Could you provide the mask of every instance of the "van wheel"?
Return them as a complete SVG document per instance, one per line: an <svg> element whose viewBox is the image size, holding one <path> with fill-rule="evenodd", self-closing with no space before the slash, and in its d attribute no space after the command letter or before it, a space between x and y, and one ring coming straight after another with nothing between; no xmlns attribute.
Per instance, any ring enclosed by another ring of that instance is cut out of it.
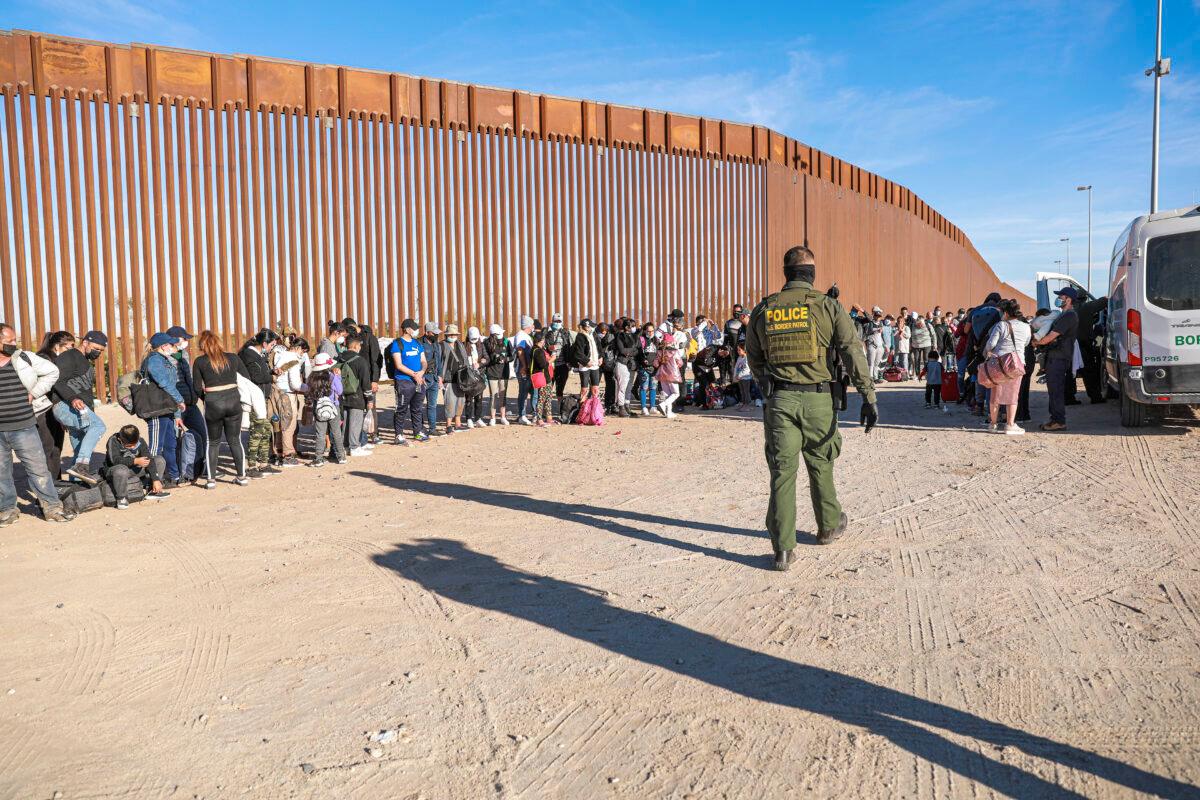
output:
<svg viewBox="0 0 1200 800"><path fill-rule="evenodd" d="M1121 426L1129 428L1135 428L1143 426L1145 424L1147 413L1147 407L1130 399L1122 387L1120 390L1120 414Z"/></svg>

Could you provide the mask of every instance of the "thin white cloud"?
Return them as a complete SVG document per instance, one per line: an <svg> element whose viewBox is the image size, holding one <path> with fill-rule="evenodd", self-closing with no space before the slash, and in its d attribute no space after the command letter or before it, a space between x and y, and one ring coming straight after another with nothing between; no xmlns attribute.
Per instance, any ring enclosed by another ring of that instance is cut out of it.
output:
<svg viewBox="0 0 1200 800"><path fill-rule="evenodd" d="M157 44L191 48L203 48L205 44L197 28L185 21L191 15L195 7L170 0L158 0L152 3L135 0L33 0L27 3L45 14L52 24L50 32L86 38L120 42L135 41L147 41Z"/></svg>

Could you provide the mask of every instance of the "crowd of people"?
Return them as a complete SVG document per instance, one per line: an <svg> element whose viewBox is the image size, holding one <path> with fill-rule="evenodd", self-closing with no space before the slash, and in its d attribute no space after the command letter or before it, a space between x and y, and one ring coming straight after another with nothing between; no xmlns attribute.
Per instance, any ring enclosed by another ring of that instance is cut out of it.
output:
<svg viewBox="0 0 1200 800"><path fill-rule="evenodd" d="M938 307L924 314L902 307L895 317L877 306L868 311L854 305L849 312L859 328L872 378L877 382L925 380L924 407L946 409L949 401L965 405L971 413L984 418L991 431L1016 436L1026 432L1018 423L1030 421L1029 390L1037 365L1047 386L1050 419L1039 428L1046 432L1066 429L1066 406L1078 404L1076 373L1086 373L1088 331L1092 324L1081 325L1079 307L1082 299L1075 288L1068 286L1056 292L1055 309L1038 309L1034 316L1026 316L1018 300L1004 298L993 292L978 306L949 313ZM1092 403L1104 402L1104 394L1092 391L1091 381L1087 381Z"/></svg>
<svg viewBox="0 0 1200 800"><path fill-rule="evenodd" d="M404 319L397 338L383 344L370 327L350 318L331 322L314 350L302 335L264 328L235 352L227 352L213 331L192 334L180 325L152 335L140 364L117 383L118 402L145 425L126 424L110 435L96 409L96 362L109 346L103 331L47 333L37 351L21 350L12 326L0 323L0 527L18 519L12 457L20 461L46 521L69 521L79 504L63 501L78 490L97 489L105 504L121 508L143 499L165 500L175 488L188 485L216 488L222 441L229 452L237 486L305 463L312 468L370 455L381 440L376 399L384 376L394 384L393 445L408 447L435 437L512 424L548 427L610 415L674 418L680 410L752 409L764 403L745 356L750 312L736 304L724 324L675 309L660 323L623 317L609 323L584 319L570 332L557 312L547 326L525 315L511 336L498 324L486 330ZM953 399L965 404L999 433L1024 434L1018 423L1029 419L1028 394L1035 358L1041 361L1050 396L1049 431L1065 428L1065 405L1073 403L1077 297L1070 287L1059 292L1059 310L1026 320L1018 303L991 293L980 306L951 313L851 309L874 380L925 380L925 407L942 408ZM845 408L846 372L833 362L833 402ZM301 428L313 429L310 452L302 453ZM103 439L103 463L94 469L91 458ZM578 381L578 394L566 392L572 375Z"/></svg>

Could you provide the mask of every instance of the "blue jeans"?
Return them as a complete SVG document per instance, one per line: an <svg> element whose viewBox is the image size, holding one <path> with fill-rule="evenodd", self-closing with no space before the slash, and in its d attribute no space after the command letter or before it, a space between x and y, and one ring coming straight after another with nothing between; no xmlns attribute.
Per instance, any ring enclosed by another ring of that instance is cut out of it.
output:
<svg viewBox="0 0 1200 800"><path fill-rule="evenodd" d="M411 426L414 436L423 433L424 413L423 405L424 397L423 390L419 390L414 381L397 379L394 381L396 397L396 410L394 416L394 430L397 441L402 440L405 426Z"/></svg>
<svg viewBox="0 0 1200 800"><path fill-rule="evenodd" d="M202 412L194 404L184 410L182 418L187 429L180 439L178 461L178 466L184 478L189 479L204 473L207 448L207 425Z"/></svg>
<svg viewBox="0 0 1200 800"><path fill-rule="evenodd" d="M0 431L0 513L16 508L17 494L13 477L13 466L12 457L15 453L25 469L30 487L42 505L43 510L60 510L62 506L53 478L50 474L36 424L31 422L28 427L13 431Z"/></svg>
<svg viewBox="0 0 1200 800"><path fill-rule="evenodd" d="M517 409L518 417L523 417L527 415L527 401L532 400L534 390L532 388L530 376L524 375L518 375L517 379L518 385L518 398ZM535 401L528 406L529 411L536 407Z"/></svg>
<svg viewBox="0 0 1200 800"><path fill-rule="evenodd" d="M656 406L657 382L654 378L652 371L647 369L639 369L640 387L639 394L640 404L642 408L648 408Z"/></svg>
<svg viewBox="0 0 1200 800"><path fill-rule="evenodd" d="M426 385L424 392L425 412L424 410L426 428L429 432L433 432L436 428L438 420L438 400L441 387L437 384L436 380L431 380Z"/></svg>
<svg viewBox="0 0 1200 800"><path fill-rule="evenodd" d="M174 417L170 414L147 420L149 447L152 455L159 455L163 457L166 463L164 478L173 481L178 481L180 477L177 457L178 441Z"/></svg>
<svg viewBox="0 0 1200 800"><path fill-rule="evenodd" d="M65 402L57 402L52 409L55 419L60 423L70 438L74 455L74 463L90 464L91 456L106 430L104 422L89 408L79 412Z"/></svg>

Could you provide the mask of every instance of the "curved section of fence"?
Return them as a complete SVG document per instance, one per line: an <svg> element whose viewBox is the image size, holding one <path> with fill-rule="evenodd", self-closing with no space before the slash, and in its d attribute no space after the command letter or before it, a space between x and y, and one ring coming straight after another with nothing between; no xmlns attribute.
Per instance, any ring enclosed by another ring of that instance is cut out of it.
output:
<svg viewBox="0 0 1200 800"><path fill-rule="evenodd" d="M405 316L470 324L500 322L511 331L520 315L657 318L674 307L719 318L733 301L752 303L781 281L779 266L785 248L806 241L818 255L820 283L840 282L844 301L921 307L975 303L991 289L1022 296L1000 283L963 233L908 189L763 127L636 108L328 65L88 41L15 31L0 33L0 286L3 314L29 346L49 330L103 328L115 339L105 371L109 381L140 356L146 336L176 323L239 340L264 325L286 325L318 336L327 318L350 315L390 334Z"/></svg>

